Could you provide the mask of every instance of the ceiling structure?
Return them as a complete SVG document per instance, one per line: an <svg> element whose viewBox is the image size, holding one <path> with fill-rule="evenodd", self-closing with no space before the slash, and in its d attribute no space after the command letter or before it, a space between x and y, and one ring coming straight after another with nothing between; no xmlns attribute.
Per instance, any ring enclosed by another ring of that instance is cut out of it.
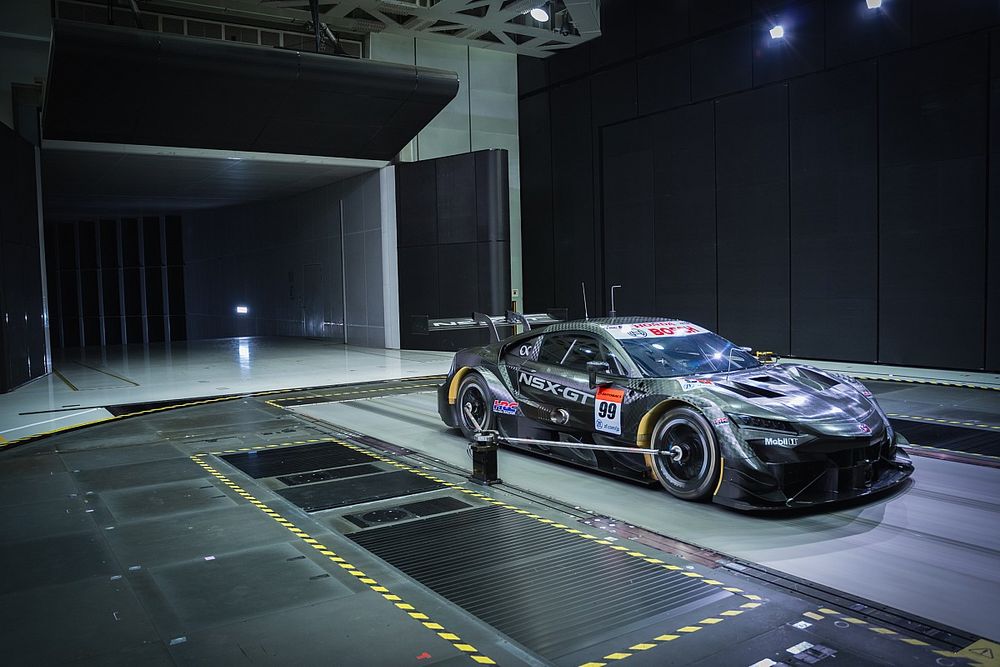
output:
<svg viewBox="0 0 1000 667"><path fill-rule="evenodd" d="M42 147L44 207L47 218L165 213L227 206L259 200L280 198L320 187L386 166L382 161L197 149L45 140Z"/></svg>
<svg viewBox="0 0 1000 667"><path fill-rule="evenodd" d="M545 57L600 36L599 0L319 0L319 21L333 30L360 34L385 33L445 41L459 41L482 48L499 50L538 57ZM227 20L283 21L301 25L311 22L310 0L154 0L147 2L140 1L140 7L159 11L194 12L203 16L217 14ZM550 19L542 24L527 13L540 6L547 11Z"/></svg>

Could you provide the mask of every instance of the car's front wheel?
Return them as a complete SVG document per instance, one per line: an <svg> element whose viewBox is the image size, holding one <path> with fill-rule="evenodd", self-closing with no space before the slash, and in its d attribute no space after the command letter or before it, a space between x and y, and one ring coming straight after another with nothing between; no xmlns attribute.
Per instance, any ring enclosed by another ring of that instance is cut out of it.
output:
<svg viewBox="0 0 1000 667"><path fill-rule="evenodd" d="M652 433L651 447L661 453L652 457L658 478L667 491L679 498L687 500L704 500L710 497L718 481L720 462L718 445L711 427L701 413L690 407L677 407L666 412L658 421Z"/></svg>
<svg viewBox="0 0 1000 667"><path fill-rule="evenodd" d="M481 430L490 430L494 428L494 415L492 411L492 405L491 394L485 381L481 376L473 372L466 375L461 381L457 394L456 408L458 412L458 423L465 437L471 439L474 433Z"/></svg>

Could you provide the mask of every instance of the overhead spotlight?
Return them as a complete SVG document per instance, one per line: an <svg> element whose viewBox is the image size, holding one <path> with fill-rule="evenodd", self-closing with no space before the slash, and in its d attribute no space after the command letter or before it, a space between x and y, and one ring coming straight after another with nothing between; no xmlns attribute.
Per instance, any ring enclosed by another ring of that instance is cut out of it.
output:
<svg viewBox="0 0 1000 667"><path fill-rule="evenodd" d="M781 39L784 35L784 28L780 25L776 25L769 30L769 33L772 39Z"/></svg>
<svg viewBox="0 0 1000 667"><path fill-rule="evenodd" d="M543 23L548 22L549 18L548 12L542 7L537 7L529 11L530 12L531 17L537 21Z"/></svg>
<svg viewBox="0 0 1000 667"><path fill-rule="evenodd" d="M879 9L882 5L882 0L866 0L866 4L869 9Z"/></svg>

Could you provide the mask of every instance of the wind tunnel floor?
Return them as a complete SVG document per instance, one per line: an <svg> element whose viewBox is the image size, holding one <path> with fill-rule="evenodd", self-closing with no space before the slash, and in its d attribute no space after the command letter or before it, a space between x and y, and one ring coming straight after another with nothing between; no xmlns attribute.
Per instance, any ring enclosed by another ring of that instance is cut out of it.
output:
<svg viewBox="0 0 1000 667"><path fill-rule="evenodd" d="M0 562L9 575L0 582L0 637L10 664L272 664L415 665L510 664L604 665L626 660L631 664L810 664L827 660L851 664L973 664L980 637L803 582L763 574L750 564L680 545L633 530L628 538L611 523L596 525L592 514L507 484L486 488L469 483L460 467L280 408L309 396L345 401L365 397L418 398L427 382L396 381L226 401L147 414L44 438L0 452Z"/></svg>

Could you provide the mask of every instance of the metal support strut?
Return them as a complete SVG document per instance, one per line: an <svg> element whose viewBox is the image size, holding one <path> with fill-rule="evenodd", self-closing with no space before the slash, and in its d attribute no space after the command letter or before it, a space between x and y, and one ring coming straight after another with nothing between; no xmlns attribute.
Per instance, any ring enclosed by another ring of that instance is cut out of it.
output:
<svg viewBox="0 0 1000 667"><path fill-rule="evenodd" d="M473 440L470 445L473 461L473 474L469 477L470 481L489 486L503 482L498 476L498 433L494 431L478 431L473 436Z"/></svg>

